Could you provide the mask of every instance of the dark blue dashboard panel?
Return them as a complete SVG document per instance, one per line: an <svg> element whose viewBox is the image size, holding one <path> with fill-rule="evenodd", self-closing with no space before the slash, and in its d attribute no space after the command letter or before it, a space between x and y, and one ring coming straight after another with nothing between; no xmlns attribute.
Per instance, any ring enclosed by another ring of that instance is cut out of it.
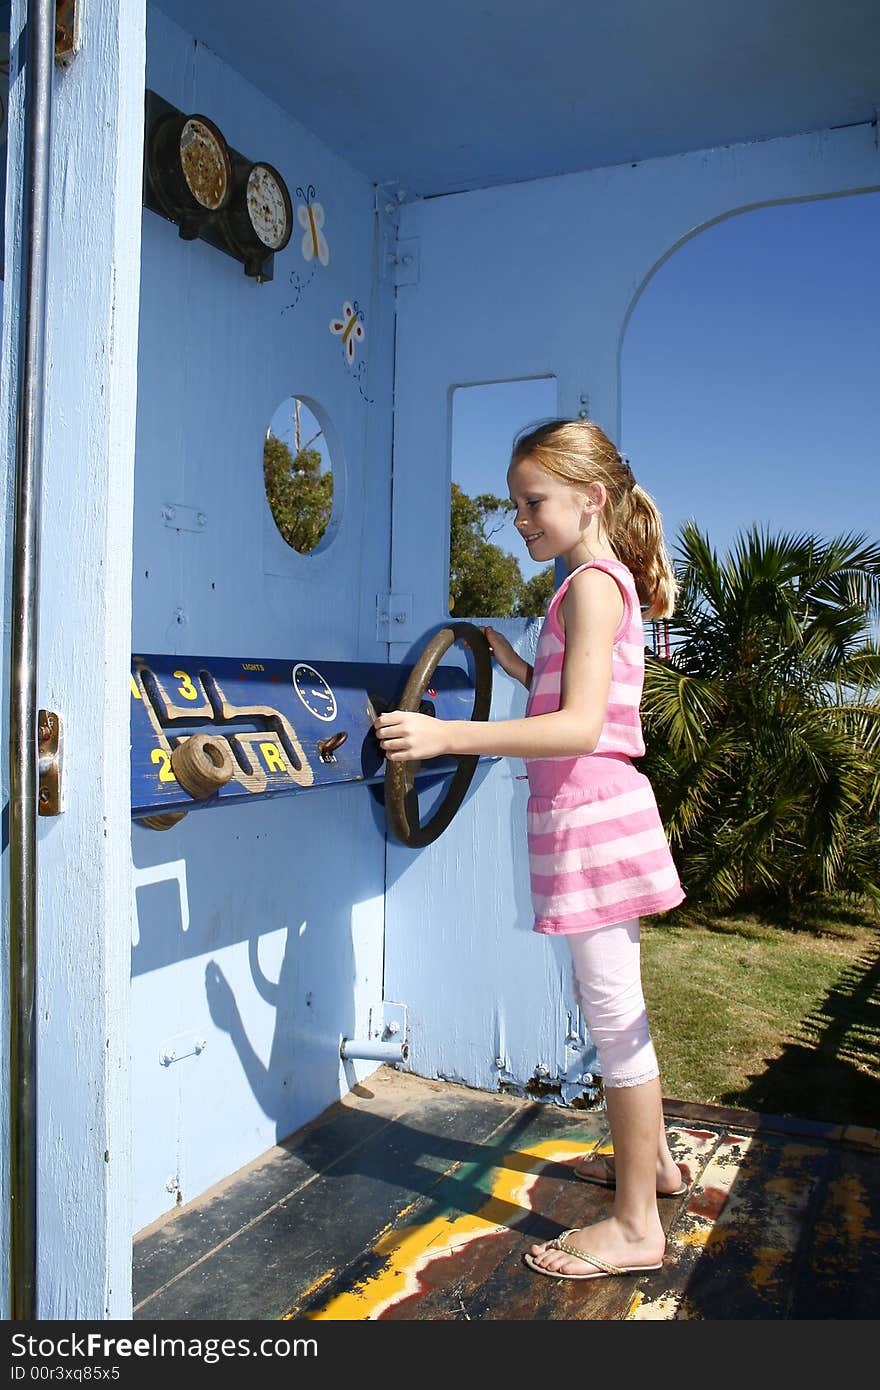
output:
<svg viewBox="0 0 880 1390"><path fill-rule="evenodd" d="M397 707L412 667L313 660L260 660L142 654L131 658L131 787L133 818L301 792L325 786L383 780L384 761L372 727L373 712ZM194 800L175 779L171 760L175 747L191 735L207 733L228 743L235 769L231 780L205 800ZM437 666L422 703L423 712L451 719L469 719L473 711L474 685L468 671L456 666ZM450 756L421 764L416 778L427 782L454 770L458 761Z"/></svg>

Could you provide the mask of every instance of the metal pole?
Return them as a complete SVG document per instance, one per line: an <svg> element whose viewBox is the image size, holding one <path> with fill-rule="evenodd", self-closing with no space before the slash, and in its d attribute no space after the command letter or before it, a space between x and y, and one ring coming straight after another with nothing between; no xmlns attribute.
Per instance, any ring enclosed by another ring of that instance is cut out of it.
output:
<svg viewBox="0 0 880 1390"><path fill-rule="evenodd" d="M39 557L46 275L52 77L54 60L55 0L30 0L27 6L26 103L22 185L22 225L15 483L14 500L10 671L10 804L9 809L10 965L10 1316L19 1321L37 1317L37 1208L36 1198L37 1140L36 976L37 954L36 905L36 836L38 800L37 691Z"/></svg>
<svg viewBox="0 0 880 1390"><path fill-rule="evenodd" d="M340 1055L343 1060L362 1059L394 1063L405 1062L408 1058L408 1046L406 1042L385 1041L376 1039L352 1039L342 1039L340 1047Z"/></svg>

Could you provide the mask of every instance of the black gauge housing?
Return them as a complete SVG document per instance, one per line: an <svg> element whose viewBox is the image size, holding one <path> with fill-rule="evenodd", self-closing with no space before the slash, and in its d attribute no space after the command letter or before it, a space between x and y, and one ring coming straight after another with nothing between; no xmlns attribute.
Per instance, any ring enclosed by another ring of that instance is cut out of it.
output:
<svg viewBox="0 0 880 1390"><path fill-rule="evenodd" d="M293 229L293 206L285 180L276 168L264 161L255 161L230 146L213 120L199 113L184 113L153 91L147 90L145 102L145 139L143 193L144 206L176 225L182 240L202 240L241 263L246 274L260 283L273 279L274 255L286 247Z"/></svg>

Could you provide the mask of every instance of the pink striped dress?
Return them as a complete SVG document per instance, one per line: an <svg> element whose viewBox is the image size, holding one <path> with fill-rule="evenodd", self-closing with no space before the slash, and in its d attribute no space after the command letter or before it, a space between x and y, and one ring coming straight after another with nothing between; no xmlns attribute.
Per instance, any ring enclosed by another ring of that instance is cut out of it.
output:
<svg viewBox="0 0 880 1390"><path fill-rule="evenodd" d="M631 762L645 753L639 710L644 678L644 630L638 597L630 569L618 559L599 558L571 572L553 595L541 628L525 716L542 715L560 709L565 638L557 614L572 577L587 567L601 568L618 582L625 612L614 639L611 684L606 717L596 749L591 755L526 759L530 793L526 816L535 932L559 935L587 930L671 909L685 899L649 780Z"/></svg>

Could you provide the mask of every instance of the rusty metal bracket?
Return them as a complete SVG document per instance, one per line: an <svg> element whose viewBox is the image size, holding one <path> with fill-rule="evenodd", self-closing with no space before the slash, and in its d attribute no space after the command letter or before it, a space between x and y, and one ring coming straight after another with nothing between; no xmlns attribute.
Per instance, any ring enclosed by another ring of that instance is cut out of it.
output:
<svg viewBox="0 0 880 1390"><path fill-rule="evenodd" d="M79 0L56 0L55 27L55 60L61 62L68 61L73 58L78 47L79 33Z"/></svg>
<svg viewBox="0 0 880 1390"><path fill-rule="evenodd" d="M57 713L40 709L38 715L39 790L38 795L38 815L53 816L61 813L63 745L63 729L60 717Z"/></svg>

